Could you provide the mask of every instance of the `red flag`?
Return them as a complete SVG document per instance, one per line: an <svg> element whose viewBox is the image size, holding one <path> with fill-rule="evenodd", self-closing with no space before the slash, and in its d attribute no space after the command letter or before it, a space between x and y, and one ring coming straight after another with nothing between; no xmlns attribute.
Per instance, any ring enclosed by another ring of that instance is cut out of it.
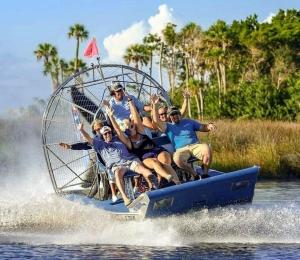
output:
<svg viewBox="0 0 300 260"><path fill-rule="evenodd" d="M90 58L91 58L96 55L98 55L98 49L97 45L96 40L94 37L90 42L86 48L84 52L84 56Z"/></svg>

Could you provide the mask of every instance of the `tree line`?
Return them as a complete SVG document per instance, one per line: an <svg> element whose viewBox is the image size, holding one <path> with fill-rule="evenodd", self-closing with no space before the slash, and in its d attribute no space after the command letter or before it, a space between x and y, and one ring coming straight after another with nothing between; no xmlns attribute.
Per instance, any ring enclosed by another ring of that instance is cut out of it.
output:
<svg viewBox="0 0 300 260"><path fill-rule="evenodd" d="M53 93L61 83L67 78L75 72L86 68L86 63L81 60L79 56L80 43L85 40L89 38L89 33L86 29L84 25L79 24L75 24L69 27L68 38L75 38L76 42L76 47L75 58L68 62L64 59L59 57L58 50L53 44L49 43L42 43L38 45L34 53L38 61L43 61L43 74L47 76L48 75L50 76L52 83L52 87Z"/></svg>
<svg viewBox="0 0 300 260"><path fill-rule="evenodd" d="M182 91L188 88L192 95L189 110L189 117L232 118L265 118L275 120L297 120L300 115L300 11L293 9L279 10L270 22L259 22L256 14L252 15L243 20L234 20L230 25L219 19L206 30L203 30L200 25L190 22L178 31L176 25L170 23L162 30L161 35L149 34L144 38L142 43L137 43L128 47L123 57L125 62L140 69L149 69L149 74L152 75L153 66L158 66L160 84L168 89L173 102L179 105L182 100ZM44 73L51 75L54 88L66 77L78 69L86 66L78 57L79 43L83 40L88 38L88 33L82 24L70 27L69 37L73 37L77 40L75 60L67 64L58 57L56 48L50 44L40 44L35 52L36 58L44 60ZM164 81L163 72L168 76L168 87Z"/></svg>

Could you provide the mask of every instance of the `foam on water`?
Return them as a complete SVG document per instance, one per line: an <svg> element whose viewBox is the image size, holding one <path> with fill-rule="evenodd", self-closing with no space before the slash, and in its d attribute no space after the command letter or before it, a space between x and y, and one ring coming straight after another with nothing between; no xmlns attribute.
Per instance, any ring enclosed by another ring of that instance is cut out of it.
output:
<svg viewBox="0 0 300 260"><path fill-rule="evenodd" d="M1 240L39 244L49 243L62 244L116 244L162 246L175 246L190 245L200 243L300 243L300 203L281 203L262 205L254 205L238 206L209 210L202 210L184 215L143 221L122 221L113 219L107 213L95 208L68 201L53 194L45 189L43 193L39 187L36 193L34 184L29 190L18 189L18 192L11 193L11 190L1 189L0 218L0 224Z"/></svg>

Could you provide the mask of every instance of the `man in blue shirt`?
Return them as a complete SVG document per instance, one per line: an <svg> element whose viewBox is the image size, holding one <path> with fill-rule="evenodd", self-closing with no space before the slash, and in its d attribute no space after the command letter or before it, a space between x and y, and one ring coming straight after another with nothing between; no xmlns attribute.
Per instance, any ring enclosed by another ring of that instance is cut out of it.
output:
<svg viewBox="0 0 300 260"><path fill-rule="evenodd" d="M159 100L156 96L152 98L153 106L153 120L157 125L160 131L165 132L169 138L176 151L173 156L173 159L177 166L182 169L191 174L195 179L198 176L191 165L187 161L192 155L202 161L204 170L204 174L207 174L212 158L212 153L210 147L206 144L201 144L198 139L196 132L199 131L204 132L208 132L216 129L215 125L212 123L206 124L202 124L194 120L190 119L182 118L179 110L175 106L170 109L168 114L171 122L164 122L159 120L158 107Z"/></svg>
<svg viewBox="0 0 300 260"><path fill-rule="evenodd" d="M100 131L103 138L103 140L98 137L91 138L89 134L83 129L83 125L80 123L79 129L84 137L94 148L96 152L100 154L101 157L105 163L107 170L111 171L116 180L116 184L123 198L125 206L129 206L132 201L128 197L125 192L124 182L123 177L127 170L132 170L139 174L143 175L147 182L148 182L149 188L156 188L150 180L153 176L152 172L144 166L139 159L130 153L129 154L128 148L131 148L131 142L127 140L123 133L120 129L115 129L117 133L117 137L112 137L112 129L108 126L103 126ZM113 124L116 122L114 120Z"/></svg>

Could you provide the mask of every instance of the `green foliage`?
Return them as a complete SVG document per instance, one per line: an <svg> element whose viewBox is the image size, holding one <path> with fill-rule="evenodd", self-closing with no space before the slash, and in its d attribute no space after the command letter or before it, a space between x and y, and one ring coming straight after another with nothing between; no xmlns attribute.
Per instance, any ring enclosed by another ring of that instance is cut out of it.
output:
<svg viewBox="0 0 300 260"><path fill-rule="evenodd" d="M170 95L175 105L181 107L183 90L187 88L193 93L190 104L192 117L198 117L203 113L204 117L241 119L246 118L254 119L261 118L276 120L300 120L299 102L300 68L300 11L293 9L288 10L279 10L270 22L259 22L256 14L251 15L240 21L234 20L231 25L219 19L205 31L200 26L193 22L188 23L177 33L175 24L168 23L160 34L150 34L143 38L143 44L135 44L128 46L123 58L127 64L131 64L137 68L148 66L151 74L154 61L158 61L158 67L160 82L162 83L162 71L166 71L169 83ZM54 90L68 75L76 70L85 66L78 57L79 43L86 39L89 33L83 25L76 24L71 27L67 36L76 38L76 54L74 62L68 63L59 58L56 47L48 43L40 44L34 52L37 59L44 61L44 74L51 76ZM203 109L199 107L203 100Z"/></svg>

